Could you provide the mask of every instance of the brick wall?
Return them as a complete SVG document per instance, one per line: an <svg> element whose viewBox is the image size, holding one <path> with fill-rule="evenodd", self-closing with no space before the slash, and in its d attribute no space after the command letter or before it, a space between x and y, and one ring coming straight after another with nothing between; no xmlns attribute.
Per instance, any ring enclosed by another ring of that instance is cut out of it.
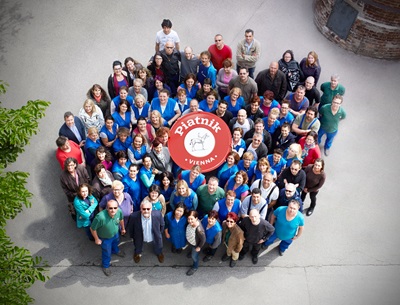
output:
<svg viewBox="0 0 400 305"><path fill-rule="evenodd" d="M339 37L326 26L329 17L336 0L314 0L314 23L323 35L343 48L360 55L384 59L400 59L400 1L386 0L344 0L350 5L358 11L358 15L353 25L350 30L348 37L344 40Z"/></svg>

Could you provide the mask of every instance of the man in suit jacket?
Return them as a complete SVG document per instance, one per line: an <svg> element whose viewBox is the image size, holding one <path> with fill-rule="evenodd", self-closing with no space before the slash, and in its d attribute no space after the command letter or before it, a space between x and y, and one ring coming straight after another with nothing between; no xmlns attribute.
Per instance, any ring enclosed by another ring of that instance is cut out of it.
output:
<svg viewBox="0 0 400 305"><path fill-rule="evenodd" d="M74 116L72 112L69 111L64 114L64 120L65 122L61 127L59 131L59 136L64 136L66 137L77 144L81 147L84 145L86 137L84 125L78 117Z"/></svg>
<svg viewBox="0 0 400 305"><path fill-rule="evenodd" d="M162 252L163 243L162 242L162 233L164 230L165 225L164 220L160 211L152 211L152 206L151 202L145 200L141 203L140 210L135 212L130 215L128 223L130 235L131 238L133 238L134 248L134 253L133 258L135 263L139 263L142 255L144 242L153 242L154 251L157 256L160 263L164 263L164 256Z"/></svg>

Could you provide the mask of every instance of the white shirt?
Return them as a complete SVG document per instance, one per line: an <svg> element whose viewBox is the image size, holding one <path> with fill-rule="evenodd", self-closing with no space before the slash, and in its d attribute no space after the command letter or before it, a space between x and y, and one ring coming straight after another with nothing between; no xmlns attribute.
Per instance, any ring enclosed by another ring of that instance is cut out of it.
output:
<svg viewBox="0 0 400 305"><path fill-rule="evenodd" d="M266 190L263 186L262 180L261 179L257 179L259 180L254 181L250 188L251 192L254 188L258 188L261 190L261 194L264 199L267 199L267 197L271 191L274 186L276 186L277 185L273 182L272 181L270 185ZM277 200L279 196L279 189L280 188L276 187L273 192L272 192L268 201L268 205L271 201L276 200ZM260 181L261 181L261 185L260 186Z"/></svg>
<svg viewBox="0 0 400 305"><path fill-rule="evenodd" d="M178 34L173 30L172 29L168 35L167 35L162 31L164 30L161 30L157 32L156 37L156 43L159 43L159 51L162 51L165 47L165 43L170 40L174 42L174 44L179 43L180 41Z"/></svg>

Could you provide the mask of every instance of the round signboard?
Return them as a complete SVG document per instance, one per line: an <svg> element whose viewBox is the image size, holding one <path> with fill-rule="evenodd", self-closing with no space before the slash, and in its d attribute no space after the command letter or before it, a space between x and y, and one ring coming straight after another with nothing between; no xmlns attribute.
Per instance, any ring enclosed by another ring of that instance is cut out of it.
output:
<svg viewBox="0 0 400 305"><path fill-rule="evenodd" d="M184 169L189 169L194 165L200 165L203 172L208 172L214 170L223 163L226 159L227 154L231 151L231 134L229 129L224 121L214 114L205 112L197 112L188 114L178 119L172 127L170 131L170 138L168 142L168 147L172 158L177 165Z"/></svg>

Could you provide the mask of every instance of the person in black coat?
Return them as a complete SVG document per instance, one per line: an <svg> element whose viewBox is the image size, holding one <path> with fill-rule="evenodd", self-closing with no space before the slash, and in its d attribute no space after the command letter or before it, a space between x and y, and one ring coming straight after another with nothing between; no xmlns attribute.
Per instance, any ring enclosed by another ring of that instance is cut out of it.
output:
<svg viewBox="0 0 400 305"><path fill-rule="evenodd" d="M283 151L284 151L292 144L296 142L296 137L295 135L291 133L291 127L289 123L285 123L277 129L274 133L272 137L272 149L276 149L279 148Z"/></svg>
<svg viewBox="0 0 400 305"><path fill-rule="evenodd" d="M82 147L85 143L86 135L84 126L82 122L78 117L74 116L72 112L69 111L64 114L64 120L65 122L61 127L59 131L59 136L64 136L66 137L77 144Z"/></svg>
<svg viewBox="0 0 400 305"><path fill-rule="evenodd" d="M165 223L161 213L161 211L152 211L152 205L149 201L145 200L141 204L140 211L133 212L129 217L128 224L128 229L130 236L133 240L134 248L134 253L133 258L136 264L140 262L143 250L143 243L153 242L154 251L157 256L160 263L164 263L164 256L162 252L163 245L162 236L162 232L164 231Z"/></svg>
<svg viewBox="0 0 400 305"><path fill-rule="evenodd" d="M249 151L249 152L253 153L254 157L255 157L254 160L258 160L264 157L266 158L268 154L268 150L267 146L263 143L262 144L263 135L258 133L254 133L253 137L250 142L245 151L245 152Z"/></svg>

